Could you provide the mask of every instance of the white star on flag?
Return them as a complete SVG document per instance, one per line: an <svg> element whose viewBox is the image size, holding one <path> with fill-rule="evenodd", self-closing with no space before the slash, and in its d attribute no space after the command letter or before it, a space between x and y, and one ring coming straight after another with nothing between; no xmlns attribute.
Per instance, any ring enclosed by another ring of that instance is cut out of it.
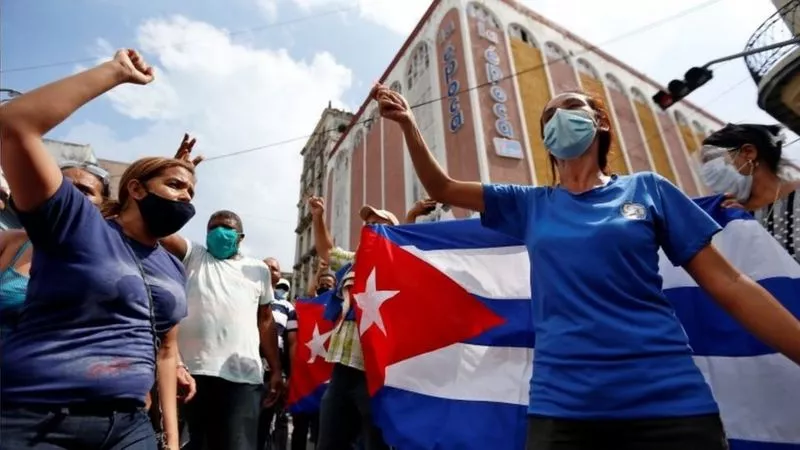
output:
<svg viewBox="0 0 800 450"><path fill-rule="evenodd" d="M396 295L401 291L378 291L376 287L376 268L373 268L367 280L365 291L354 295L355 300L362 311L361 320L359 330L362 335L374 324L386 335L386 330L380 312L381 305Z"/></svg>
<svg viewBox="0 0 800 450"><path fill-rule="evenodd" d="M313 364L318 356L325 358L327 357L327 351L325 348L325 344L332 332L332 330L321 335L319 331L318 323L315 323L315 327L313 331L311 340L305 344L309 349L311 353L310 359L308 361L309 364Z"/></svg>

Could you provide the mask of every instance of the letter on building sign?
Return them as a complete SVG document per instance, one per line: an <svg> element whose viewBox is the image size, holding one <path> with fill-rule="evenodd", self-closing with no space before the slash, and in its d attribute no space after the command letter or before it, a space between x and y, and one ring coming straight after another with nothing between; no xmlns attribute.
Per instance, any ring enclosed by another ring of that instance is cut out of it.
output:
<svg viewBox="0 0 800 450"><path fill-rule="evenodd" d="M458 97L460 89L460 83L456 77L458 66L455 49L452 44L448 44L443 53L444 72L449 104L449 111L450 115L449 128L451 132L456 132L464 125L464 120ZM453 34L454 26L452 22L447 25L440 37L440 41L443 41Z"/></svg>
<svg viewBox="0 0 800 450"><path fill-rule="evenodd" d="M501 58L496 46L500 40L497 32L489 28L488 24L483 20L477 20L477 28L479 36L491 43L484 52L486 67L487 81L492 85L489 92L491 98L494 102L492 109L496 119L494 129L499 136L493 139L496 154L503 157L518 159L523 159L523 154L520 142L515 139L515 132L512 124L508 119L508 108L506 104L508 96L504 89L498 84L504 80L501 64Z"/></svg>
<svg viewBox="0 0 800 450"><path fill-rule="evenodd" d="M488 29L487 25L485 21L479 19L477 22L477 26L478 34L485 39L494 44L497 44L499 41L499 36L494 30Z"/></svg>

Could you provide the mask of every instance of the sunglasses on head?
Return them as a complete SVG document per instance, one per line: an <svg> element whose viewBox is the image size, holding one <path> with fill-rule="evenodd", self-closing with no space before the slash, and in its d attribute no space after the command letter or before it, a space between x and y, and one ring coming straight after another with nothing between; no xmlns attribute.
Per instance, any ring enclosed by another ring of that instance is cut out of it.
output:
<svg viewBox="0 0 800 450"><path fill-rule="evenodd" d="M62 162L60 166L61 170L73 168L83 170L91 174L100 179L103 185L104 195L108 195L108 191L110 190L110 174L106 170L94 163L90 162L83 162L71 160L67 160Z"/></svg>

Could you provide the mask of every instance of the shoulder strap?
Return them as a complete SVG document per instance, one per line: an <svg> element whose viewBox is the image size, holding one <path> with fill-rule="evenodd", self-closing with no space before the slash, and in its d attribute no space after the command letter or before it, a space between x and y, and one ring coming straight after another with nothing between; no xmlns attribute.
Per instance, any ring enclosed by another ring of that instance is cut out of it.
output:
<svg viewBox="0 0 800 450"><path fill-rule="evenodd" d="M22 257L27 249L31 244L31 240L27 239L18 249L10 261L8 265L3 271L13 269L17 263Z"/></svg>
<svg viewBox="0 0 800 450"><path fill-rule="evenodd" d="M166 437L164 433L163 414L158 393L158 355L161 342L157 332L153 294L149 284L147 282L147 276L142 262L131 245L128 237L121 233L122 238L128 249L139 271L146 289L149 305L149 316L153 340L154 356L154 385L151 391L151 405L149 415L156 431L159 448L167 448L166 443Z"/></svg>

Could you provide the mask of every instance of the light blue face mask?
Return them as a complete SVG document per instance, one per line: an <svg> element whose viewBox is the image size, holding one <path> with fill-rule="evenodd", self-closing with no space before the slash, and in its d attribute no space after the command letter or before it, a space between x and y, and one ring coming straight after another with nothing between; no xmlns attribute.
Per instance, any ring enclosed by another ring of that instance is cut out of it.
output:
<svg viewBox="0 0 800 450"><path fill-rule="evenodd" d="M574 159L581 156L589 149L596 135L597 127L591 113L581 110L569 110L559 108L545 125L544 134L544 145L556 159L567 160Z"/></svg>
<svg viewBox="0 0 800 450"><path fill-rule="evenodd" d="M235 230L222 227L216 227L207 233L206 245L209 253L217 259L223 260L231 257L238 253L239 233Z"/></svg>

